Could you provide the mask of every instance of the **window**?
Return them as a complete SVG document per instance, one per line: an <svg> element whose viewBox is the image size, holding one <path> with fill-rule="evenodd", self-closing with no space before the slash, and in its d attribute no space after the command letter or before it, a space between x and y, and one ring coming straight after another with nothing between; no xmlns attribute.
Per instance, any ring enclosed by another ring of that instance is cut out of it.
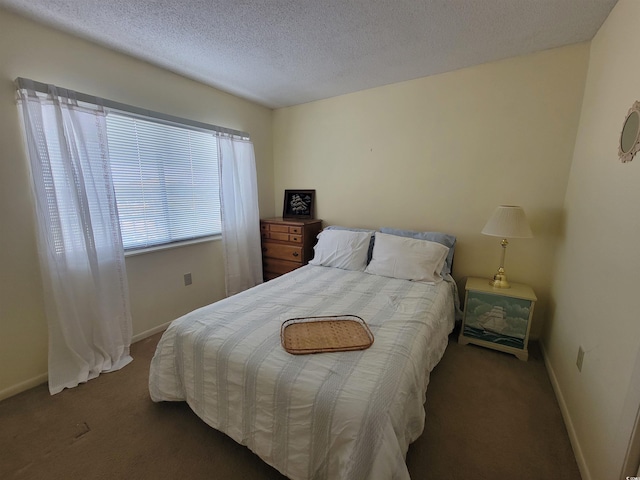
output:
<svg viewBox="0 0 640 480"><path fill-rule="evenodd" d="M229 143L234 145L228 159L236 158L236 148L251 161L245 163L250 170L240 181L230 180L234 187L249 188L245 194L247 201L232 196L229 205L240 203L257 209L255 186L255 159L249 133L165 114L19 77L16 82L27 106L26 96L38 96L44 108L34 118L41 143L33 144L33 149L44 149L42 155L51 160L43 173L44 193L49 209L68 209L69 213L47 227L53 234L56 253L75 248L66 240L82 226L71 225L78 216L73 208L63 205L54 185L73 186L82 180L92 183L93 188L109 188L104 194L111 198L109 183L92 179L92 167L75 167L64 160L57 138L60 134L82 137L76 146L98 162L105 158L108 151L123 244L127 251L221 234L220 184L218 151ZM64 133L50 115L57 116L56 110L48 110L60 101L69 109L106 112L105 118L100 114L100 128L96 129L95 118L91 117L86 129L80 118L64 127ZM86 200L84 195L71 192L68 200L71 204ZM102 233L94 227L95 245L101 246ZM101 124L106 119L106 135ZM89 198L88 209L95 207Z"/></svg>
<svg viewBox="0 0 640 480"><path fill-rule="evenodd" d="M221 230L218 156L217 139L214 133L112 111L107 114L107 132L110 159L124 249L131 250L219 234Z"/></svg>

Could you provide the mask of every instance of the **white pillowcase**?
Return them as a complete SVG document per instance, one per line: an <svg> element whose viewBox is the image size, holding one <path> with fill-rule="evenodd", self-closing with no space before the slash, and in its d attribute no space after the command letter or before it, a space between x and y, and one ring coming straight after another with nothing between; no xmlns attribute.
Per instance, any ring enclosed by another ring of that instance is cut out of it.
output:
<svg viewBox="0 0 640 480"><path fill-rule="evenodd" d="M376 232L372 258L364 272L383 276L432 283L437 283L443 280L440 274L450 248L438 243L425 240L421 240Z"/></svg>
<svg viewBox="0 0 640 480"><path fill-rule="evenodd" d="M314 248L315 253L313 259L308 263L312 265L332 267L348 270L364 271L367 263L367 255L372 232L358 232L343 230L323 230L318 236L318 241Z"/></svg>

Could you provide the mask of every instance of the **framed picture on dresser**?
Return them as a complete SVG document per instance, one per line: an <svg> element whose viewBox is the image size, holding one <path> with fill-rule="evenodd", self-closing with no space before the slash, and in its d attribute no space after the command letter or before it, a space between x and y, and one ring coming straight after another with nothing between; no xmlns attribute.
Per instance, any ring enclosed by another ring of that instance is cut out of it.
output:
<svg viewBox="0 0 640 480"><path fill-rule="evenodd" d="M283 209L283 218L313 219L314 217L315 190L285 190Z"/></svg>

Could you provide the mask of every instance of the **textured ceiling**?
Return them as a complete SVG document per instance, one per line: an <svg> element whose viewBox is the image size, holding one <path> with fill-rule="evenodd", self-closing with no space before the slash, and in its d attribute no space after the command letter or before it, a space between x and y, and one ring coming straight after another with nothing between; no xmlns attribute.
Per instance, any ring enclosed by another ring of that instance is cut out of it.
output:
<svg viewBox="0 0 640 480"><path fill-rule="evenodd" d="M255 0L0 0L0 6L33 19L270 107L289 106L378 86L454 70L496 60L590 40L618 0Z"/></svg>

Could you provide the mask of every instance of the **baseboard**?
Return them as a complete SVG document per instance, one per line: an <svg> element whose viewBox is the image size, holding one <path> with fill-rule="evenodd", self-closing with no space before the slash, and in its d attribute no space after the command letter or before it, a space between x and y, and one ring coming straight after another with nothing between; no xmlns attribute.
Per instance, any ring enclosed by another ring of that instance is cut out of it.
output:
<svg viewBox="0 0 640 480"><path fill-rule="evenodd" d="M591 476L588 468L579 442L565 401L557 379L556 375L550 362L543 341L539 341L540 348L544 359L545 366L547 371L561 411L579 469L581 474L582 480L591 480Z"/></svg>
<svg viewBox="0 0 640 480"><path fill-rule="evenodd" d="M140 333L133 336L131 343L134 343L142 340L162 331L166 330L166 329L172 321L170 321L155 327L146 331Z"/></svg>
<svg viewBox="0 0 640 480"><path fill-rule="evenodd" d="M0 401L42 384L47 382L48 378L48 374L44 373L30 379L17 384L0 391Z"/></svg>
<svg viewBox="0 0 640 480"><path fill-rule="evenodd" d="M33 378L12 386L0 391L0 401L47 382L48 378L48 373L43 373ZM144 332L142 332L132 337L132 343L134 343L149 337L166 329L171 322L166 323L158 326Z"/></svg>

